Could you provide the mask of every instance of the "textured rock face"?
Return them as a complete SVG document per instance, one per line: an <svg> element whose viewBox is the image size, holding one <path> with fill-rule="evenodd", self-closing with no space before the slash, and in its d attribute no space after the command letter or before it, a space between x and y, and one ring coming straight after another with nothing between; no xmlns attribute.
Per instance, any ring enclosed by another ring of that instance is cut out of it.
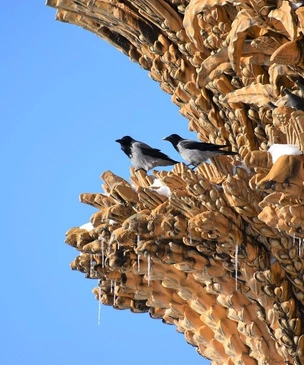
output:
<svg viewBox="0 0 304 365"><path fill-rule="evenodd" d="M94 291L97 300L118 309L130 309L134 312L149 312L152 318L163 318L164 322L176 325L178 331L183 332L187 342L197 347L198 352L216 364L304 364L304 340L302 324L304 309L304 272L303 268L304 246L304 155L285 155L274 161L267 149L274 144L295 144L303 151L304 132L303 65L304 55L303 48L304 6L296 1L145 0L103 1L95 0L48 0L47 4L57 8L57 19L79 25L101 36L149 71L152 78L160 83L161 88L172 95L172 101L180 106L180 111L189 121L189 128L197 132L201 140L221 144L229 143L240 154L236 158L220 156L192 171L183 164L177 164L170 172L156 171L151 175L131 170L130 183L108 171L102 174L104 192L97 194L81 194L81 201L96 207L97 211L91 218L94 229L73 228L67 232L66 242L82 253L72 262L71 267L101 281Z"/></svg>

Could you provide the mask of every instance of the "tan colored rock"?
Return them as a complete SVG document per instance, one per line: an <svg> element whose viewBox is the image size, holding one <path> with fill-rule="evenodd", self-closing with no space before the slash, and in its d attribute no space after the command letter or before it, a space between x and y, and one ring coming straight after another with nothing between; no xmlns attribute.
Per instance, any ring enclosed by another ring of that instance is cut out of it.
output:
<svg viewBox="0 0 304 365"><path fill-rule="evenodd" d="M303 192L304 184L303 186L304 176L304 155L284 155L279 158L273 166L267 175L263 179L259 181L258 186L259 189L269 192L275 191L284 192L285 195L292 197L302 197L304 190Z"/></svg>
<svg viewBox="0 0 304 365"><path fill-rule="evenodd" d="M282 156L274 164L268 149L272 144L295 144L304 151L304 113L301 106L293 107L283 88L290 88L295 95L304 96L297 80L304 76L303 55L303 41L304 7L297 1L156 0L89 0L48 0L47 4L57 8L57 19L81 26L106 40L150 73L151 78L160 84L161 89L172 95L172 100L189 122L189 128L197 133L198 139L220 144L229 144L238 157L222 156L211 159L211 163L202 163L194 172L182 163L176 164L171 171L155 171L150 175L130 168L130 183L109 171L102 173L103 192L81 194L80 201L97 209L90 219L94 229L74 227L67 232L65 242L81 252L71 264L71 268L84 273L86 277L100 280L93 292L97 300L118 309L130 309L133 313L149 312L152 318L162 318L165 323L176 325L177 330L183 333L187 342L195 346L201 355L210 358L213 364L304 364L304 338L302 321L304 300L304 228L303 156ZM156 177L168 190L168 196L161 195L153 185Z"/></svg>

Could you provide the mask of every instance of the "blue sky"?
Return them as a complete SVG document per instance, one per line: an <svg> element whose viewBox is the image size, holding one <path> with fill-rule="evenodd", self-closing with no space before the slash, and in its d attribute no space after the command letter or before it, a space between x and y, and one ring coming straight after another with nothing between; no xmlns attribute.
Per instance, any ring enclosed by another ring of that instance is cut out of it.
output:
<svg viewBox="0 0 304 365"><path fill-rule="evenodd" d="M2 297L0 306L1 324L0 338L1 348L1 365L118 365L123 364L144 365L188 365L209 364L176 331L174 326L165 325L159 320L153 320L146 314L141 315L102 306L100 327L97 323L98 304L91 291L98 281L85 279L81 273L71 271L69 264L77 255L77 251L64 244L65 233L69 228L86 223L95 211L77 200L81 192L101 192L100 174L109 169L128 180L130 163L114 140L127 134L161 149L175 159L181 159L168 142L163 142L161 138L175 132L195 139L197 134L188 132L187 120L180 115L178 109L156 83L148 77L148 73L98 37L78 27L55 21L55 9L47 7L39 0L15 0L2 4L0 18L2 52L0 57L1 79L1 125L0 144L2 175L1 181L2 271L1 279Z"/></svg>

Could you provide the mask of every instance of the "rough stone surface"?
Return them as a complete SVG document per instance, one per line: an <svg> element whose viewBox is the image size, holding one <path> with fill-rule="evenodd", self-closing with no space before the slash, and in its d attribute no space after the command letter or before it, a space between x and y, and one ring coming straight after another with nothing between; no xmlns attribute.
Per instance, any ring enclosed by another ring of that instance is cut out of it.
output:
<svg viewBox="0 0 304 365"><path fill-rule="evenodd" d="M187 342L195 346L201 355L211 359L212 364L304 364L304 338L302 325L304 310L304 189L304 155L286 155L273 162L268 149L272 144L296 144L302 151L304 144L304 102L302 98L304 67L304 7L300 1L166 0L48 0L47 4L57 8L57 19L78 25L95 33L112 44L149 72L152 79L160 83L161 88L172 95L172 101L180 107L180 111L189 121L189 128L197 132L199 140L230 145L240 154L236 157L222 156L212 159L211 164L204 163L193 172L180 162L169 172L155 170L151 176L131 168L130 183L108 171L102 173L103 193L81 194L81 202L95 206L97 211L91 218L93 230L76 227L67 232L66 243L78 249L81 254L71 263L71 267L84 273L86 277L99 279L99 285L93 290L97 300L118 309L129 309L134 312L149 312L152 318L162 318L165 323L175 324L178 331L183 332ZM167 188L166 196L154 180Z"/></svg>

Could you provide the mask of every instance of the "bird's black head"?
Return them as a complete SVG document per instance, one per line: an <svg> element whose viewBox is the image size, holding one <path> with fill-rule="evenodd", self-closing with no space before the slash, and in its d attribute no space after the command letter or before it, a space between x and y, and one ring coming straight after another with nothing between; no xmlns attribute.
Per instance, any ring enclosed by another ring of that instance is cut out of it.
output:
<svg viewBox="0 0 304 365"><path fill-rule="evenodd" d="M183 138L176 134L172 134L167 137L163 138L163 140L169 141L174 145L172 146L176 146L178 143L179 142L182 140L183 140Z"/></svg>
<svg viewBox="0 0 304 365"><path fill-rule="evenodd" d="M132 137L128 136L125 136L120 139L115 140L115 142L117 142L121 144L121 146L127 146L131 145L134 140Z"/></svg>
<svg viewBox="0 0 304 365"><path fill-rule="evenodd" d="M132 144L135 140L131 137L129 136L125 136L120 139L114 141L120 143L121 147L121 148L125 153L128 157L131 157L132 152L131 150Z"/></svg>

